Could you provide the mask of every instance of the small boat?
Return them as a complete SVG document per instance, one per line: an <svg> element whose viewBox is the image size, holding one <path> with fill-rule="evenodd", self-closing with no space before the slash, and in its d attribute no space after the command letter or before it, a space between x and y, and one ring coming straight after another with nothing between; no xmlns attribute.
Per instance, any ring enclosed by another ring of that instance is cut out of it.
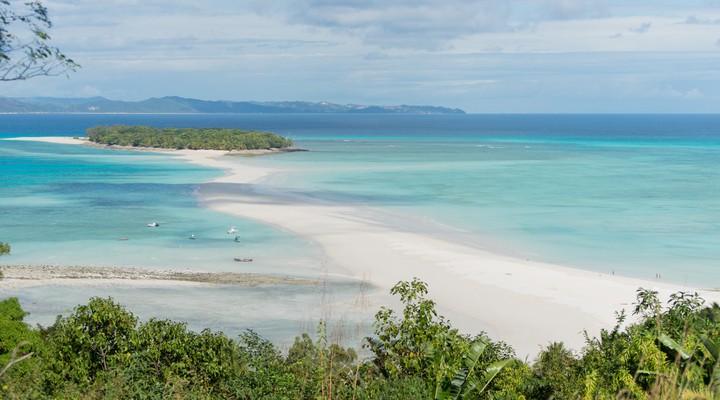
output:
<svg viewBox="0 0 720 400"><path fill-rule="evenodd" d="M234 261L241 262L251 262L254 260L251 258L234 258Z"/></svg>
<svg viewBox="0 0 720 400"><path fill-rule="evenodd" d="M237 233L239 232L237 228L234 226L233 226L229 228L227 232L228 234L232 234Z"/></svg>
<svg viewBox="0 0 720 400"><path fill-rule="evenodd" d="M191 234L189 238L189 239L194 240L198 238L193 234Z"/></svg>
<svg viewBox="0 0 720 400"><path fill-rule="evenodd" d="M237 242L241 242L242 240L243 239L239 236L235 236L234 241Z"/></svg>
<svg viewBox="0 0 720 400"><path fill-rule="evenodd" d="M126 237L120 237L116 240L121 241L125 241L130 240Z"/></svg>
<svg viewBox="0 0 720 400"><path fill-rule="evenodd" d="M153 223L148 223L147 226L150 227L156 227L161 226L156 222L151 222Z"/></svg>

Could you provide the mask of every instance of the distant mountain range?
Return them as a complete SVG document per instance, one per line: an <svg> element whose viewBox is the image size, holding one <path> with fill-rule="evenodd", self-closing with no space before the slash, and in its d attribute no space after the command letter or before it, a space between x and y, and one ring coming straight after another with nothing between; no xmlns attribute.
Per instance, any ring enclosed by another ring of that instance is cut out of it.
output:
<svg viewBox="0 0 720 400"><path fill-rule="evenodd" d="M0 97L0 113L395 113L418 114L464 114L464 110L443 107L403 105L394 106L356 105L343 105L324 102L320 103L296 101L274 102L261 102L209 101L172 96L174 97L151 98L143 101L133 102L110 100L103 97L81 98L50 98L46 97L24 98L16 98Z"/></svg>

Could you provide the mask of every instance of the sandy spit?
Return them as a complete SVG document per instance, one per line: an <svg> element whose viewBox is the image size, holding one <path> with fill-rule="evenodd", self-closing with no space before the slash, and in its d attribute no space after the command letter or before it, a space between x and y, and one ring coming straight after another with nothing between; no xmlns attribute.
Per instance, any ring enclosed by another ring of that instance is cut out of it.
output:
<svg viewBox="0 0 720 400"><path fill-rule="evenodd" d="M144 269L129 267L97 266L39 265L0 265L0 270L4 278L0 283L0 287L12 288L71 282L93 284L101 283L109 281L131 283L135 281L165 281L188 282L206 284L247 286L270 285L316 285L318 281L294 277L231 272L210 272L175 270Z"/></svg>
<svg viewBox="0 0 720 400"><path fill-rule="evenodd" d="M696 291L708 302L720 302L720 293L712 288L696 288L659 280L644 280L599 273L512 257L418 233L405 231L367 219L362 206L304 203L283 194L249 194L244 188L278 171L254 165L250 160L233 160L224 156L226 152L182 150L170 153L195 164L226 170L226 175L200 186L199 200L205 207L277 226L313 241L324 249L330 274L368 280L373 286L388 289L401 280L407 281L416 276L428 284L431 298L436 301L441 313L452 316L451 323L466 333L488 332L493 339L502 340L513 346L520 358L534 357L542 347L556 341L562 341L571 348L578 350L584 345L584 330L592 337L615 325L615 312L622 310L631 315L637 289L641 287L656 289L664 303L672 292L683 291ZM58 143L83 144L81 140L54 137L33 139Z"/></svg>
<svg viewBox="0 0 720 400"><path fill-rule="evenodd" d="M21 141L30 141L47 142L61 144L79 144L94 147L120 150L143 151L167 153L182 152L185 150L157 148L151 147L130 146L108 145L93 142L85 138L75 137L17 137L15 138L6 138L2 140ZM287 147L285 148L259 149L249 150L231 150L227 151L213 150L208 150L226 156L241 156L250 157L259 155L283 153L298 152L308 151L307 149L294 147Z"/></svg>

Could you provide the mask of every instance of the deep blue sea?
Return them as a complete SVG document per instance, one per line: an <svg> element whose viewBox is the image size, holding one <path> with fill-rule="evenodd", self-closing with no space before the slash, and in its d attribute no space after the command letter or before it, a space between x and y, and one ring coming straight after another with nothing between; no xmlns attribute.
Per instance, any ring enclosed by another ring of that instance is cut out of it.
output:
<svg viewBox="0 0 720 400"><path fill-rule="evenodd" d="M49 115L7 115L0 115L0 138L27 136L82 136L90 126L122 123L162 126L225 127L271 131L287 137L311 151L252 158L244 161L285 169L264 182L268 190L288 191L309 201L353 203L393 216L386 223L517 256L602 272L651 279L660 273L664 280L720 288L720 115L355 115L351 114ZM313 244L272 227L197 208L193 194L199 184L222 173L188 165L163 155L19 141L1 141L0 146L0 240L12 243L14 253L2 262L157 266L225 270L237 267L227 260L246 249L265 261L257 270L313 275L322 270L322 253ZM246 240L239 244L228 241L227 226L238 226ZM147 229L149 221L158 221L163 229ZM200 239L189 244L187 235L196 234ZM117 237L131 237L129 242L117 242ZM210 267L203 264L208 258L215 261Z"/></svg>

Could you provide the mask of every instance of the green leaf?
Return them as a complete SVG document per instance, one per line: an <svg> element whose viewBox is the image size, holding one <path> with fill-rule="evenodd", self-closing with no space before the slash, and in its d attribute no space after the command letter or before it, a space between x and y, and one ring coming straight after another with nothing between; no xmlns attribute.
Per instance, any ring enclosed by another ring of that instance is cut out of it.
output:
<svg viewBox="0 0 720 400"><path fill-rule="evenodd" d="M720 346L707 336L703 335L700 339L705 347L712 356L714 360L719 360L720 358Z"/></svg>
<svg viewBox="0 0 720 400"><path fill-rule="evenodd" d="M683 359L685 360L689 359L692 355L692 353L683 348L681 345L664 333L662 333L659 337L660 342L666 346L678 352Z"/></svg>
<svg viewBox="0 0 720 400"><path fill-rule="evenodd" d="M487 368L483 377L483 385L481 389L480 387L479 393L482 393L496 376L508 363L512 361L511 359L504 360L498 361L492 364Z"/></svg>

